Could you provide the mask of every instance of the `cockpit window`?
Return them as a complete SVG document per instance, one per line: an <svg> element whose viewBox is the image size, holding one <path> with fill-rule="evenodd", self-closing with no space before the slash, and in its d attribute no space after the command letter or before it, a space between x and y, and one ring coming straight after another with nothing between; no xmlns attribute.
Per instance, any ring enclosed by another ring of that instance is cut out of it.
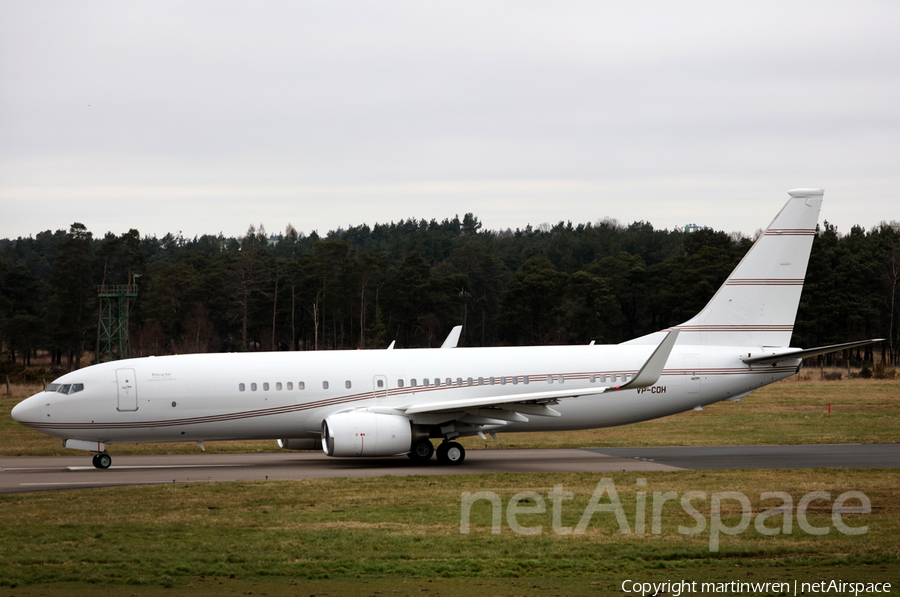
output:
<svg viewBox="0 0 900 597"><path fill-rule="evenodd" d="M84 390L84 384L80 383L72 384L58 384L54 383L48 385L44 392L55 392L65 394L73 394Z"/></svg>

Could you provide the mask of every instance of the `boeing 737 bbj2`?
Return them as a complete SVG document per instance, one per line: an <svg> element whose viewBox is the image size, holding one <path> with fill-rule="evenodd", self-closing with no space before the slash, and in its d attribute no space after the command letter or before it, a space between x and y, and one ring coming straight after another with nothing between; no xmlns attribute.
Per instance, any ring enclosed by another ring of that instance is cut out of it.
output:
<svg viewBox="0 0 900 597"><path fill-rule="evenodd" d="M504 432L553 431L609 427L663 417L724 400L736 401L761 387L797 373L805 357L868 344L873 340L802 350L789 346L823 194L821 189L791 190L789 201L700 313L681 325L617 345L469 348L456 348L460 328L455 328L441 349L203 354L137 358L99 364L66 374L13 408L12 417L22 425L62 439L65 447L96 452L93 461L97 468L108 468L112 462L105 446L121 443L167 442L274 439L285 449L323 449L328 456L351 457L408 455L415 460L429 460L435 451L431 439L442 440L436 451L439 462L459 465L466 455L456 437Z"/></svg>

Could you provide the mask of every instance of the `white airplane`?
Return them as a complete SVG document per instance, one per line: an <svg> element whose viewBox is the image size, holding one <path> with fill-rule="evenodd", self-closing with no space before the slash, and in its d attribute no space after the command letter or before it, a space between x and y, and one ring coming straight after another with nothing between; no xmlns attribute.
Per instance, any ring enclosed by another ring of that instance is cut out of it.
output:
<svg viewBox="0 0 900 597"><path fill-rule="evenodd" d="M878 341L872 340L801 350L789 346L823 194L823 189L794 189L788 202L702 311L684 324L617 345L456 348L461 327L455 328L441 349L201 354L138 358L98 364L68 373L14 407L11 416L21 424L62 440L65 447L96 452L92 463L103 470L111 465L107 444L194 441L202 448L204 441L274 439L285 449L323 449L328 456L353 457L408 455L414 460L427 461L435 451L431 439L442 439L436 450L440 463L462 464L466 453L455 438L501 432L554 431L608 427L658 418L725 400L737 401L763 386L796 374L804 358Z"/></svg>

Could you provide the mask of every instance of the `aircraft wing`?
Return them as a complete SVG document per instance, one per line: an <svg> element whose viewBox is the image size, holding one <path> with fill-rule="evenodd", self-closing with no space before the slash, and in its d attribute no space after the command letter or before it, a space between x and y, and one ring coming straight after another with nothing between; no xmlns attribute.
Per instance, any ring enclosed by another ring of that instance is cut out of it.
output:
<svg viewBox="0 0 900 597"><path fill-rule="evenodd" d="M785 359L806 358L853 348L884 341L884 339L871 339L865 340L833 345L819 347L808 349L798 349L780 353L767 355L749 356L741 359L744 363L749 364L770 363L774 364Z"/></svg>
<svg viewBox="0 0 900 597"><path fill-rule="evenodd" d="M482 407L498 407L502 409L527 411L519 407L538 406L542 403L581 396L597 395L609 392L636 389L651 386L657 382L680 332L679 328L674 328L666 336L631 380L619 386L558 390L514 394L414 404L400 409L409 415L416 414L457 411ZM541 409L529 409L531 414L550 416L559 416L558 412L545 406ZM515 403L515 408L508 408Z"/></svg>

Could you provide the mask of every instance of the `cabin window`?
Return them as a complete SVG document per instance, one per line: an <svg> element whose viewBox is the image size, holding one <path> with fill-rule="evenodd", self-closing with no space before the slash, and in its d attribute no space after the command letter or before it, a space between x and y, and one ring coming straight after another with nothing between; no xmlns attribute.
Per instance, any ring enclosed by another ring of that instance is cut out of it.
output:
<svg viewBox="0 0 900 597"><path fill-rule="evenodd" d="M472 386L474 381L472 377L470 377L466 379L468 387L469 386Z"/></svg>
<svg viewBox="0 0 900 597"><path fill-rule="evenodd" d="M263 385L263 390L265 391L269 391L270 387L268 382L264 382Z"/></svg>
<svg viewBox="0 0 900 597"><path fill-rule="evenodd" d="M257 391L257 384L254 382L252 382L250 388L251 386L251 391Z"/></svg>
<svg viewBox="0 0 900 597"><path fill-rule="evenodd" d="M276 391L281 391L283 388L282 382L276 382L275 387Z"/></svg>
<svg viewBox="0 0 900 597"><path fill-rule="evenodd" d="M239 391L244 392L246 389L245 383L239 383Z"/></svg>
<svg viewBox="0 0 900 597"><path fill-rule="evenodd" d="M322 384L323 389L329 389L329 382L327 381L323 381Z"/></svg>
<svg viewBox="0 0 900 597"><path fill-rule="evenodd" d="M346 380L345 383L345 387L346 389L350 389L352 385L350 380Z"/></svg>
<svg viewBox="0 0 900 597"><path fill-rule="evenodd" d="M499 378L500 380L500 385L506 385L507 381L507 378L504 376Z"/></svg>
<svg viewBox="0 0 900 597"><path fill-rule="evenodd" d="M404 387L404 380L402 379L398 379L397 383L397 387L400 388Z"/></svg>
<svg viewBox="0 0 900 597"><path fill-rule="evenodd" d="M46 387L45 392L56 392L60 386L60 384L57 384L54 383L50 384Z"/></svg>
<svg viewBox="0 0 900 597"><path fill-rule="evenodd" d="M411 378L410 383L410 387L416 387L417 383L417 381L415 378Z"/></svg>
<svg viewBox="0 0 900 597"><path fill-rule="evenodd" d="M491 385L495 385L495 379L492 375L490 378L489 376L489 384Z"/></svg>
<svg viewBox="0 0 900 597"><path fill-rule="evenodd" d="M441 381L439 377L436 377L434 381L435 388L436 387L440 387L441 383Z"/></svg>
<svg viewBox="0 0 900 597"><path fill-rule="evenodd" d="M589 377L590 384L591 383L595 383L596 381L596 376L593 374L592 373Z"/></svg>
<svg viewBox="0 0 900 597"><path fill-rule="evenodd" d="M377 379L376 382L376 387L380 389L384 387L384 380L380 379Z"/></svg>
<svg viewBox="0 0 900 597"><path fill-rule="evenodd" d="M445 383L446 386L452 386L452 378L446 378Z"/></svg>
<svg viewBox="0 0 900 597"><path fill-rule="evenodd" d="M463 384L463 378L459 377L457 379L457 384L458 386L462 386Z"/></svg>
<svg viewBox="0 0 900 597"><path fill-rule="evenodd" d="M304 381L300 381L297 385L298 390L304 390L305 388L305 383Z"/></svg>
<svg viewBox="0 0 900 597"><path fill-rule="evenodd" d="M548 384L552 384L554 380L554 377L551 375L549 375L548 374L547 379Z"/></svg>
<svg viewBox="0 0 900 597"><path fill-rule="evenodd" d="M601 374L600 376L600 380L601 382L605 382L607 381L607 377L605 374Z"/></svg>
<svg viewBox="0 0 900 597"><path fill-rule="evenodd" d="M565 376L563 375L559 375L558 378L559 383L562 384L565 382Z"/></svg>
<svg viewBox="0 0 900 597"><path fill-rule="evenodd" d="M523 376L523 383L525 384L529 384L530 382L529 377L527 376Z"/></svg>
<svg viewBox="0 0 900 597"><path fill-rule="evenodd" d="M293 382L287 382L286 385L286 390L291 391L289 390L293 390Z"/></svg>
<svg viewBox="0 0 900 597"><path fill-rule="evenodd" d="M513 378L512 376L512 384L514 385L518 385L519 381L518 376L514 376Z"/></svg>
<svg viewBox="0 0 900 597"><path fill-rule="evenodd" d="M60 387L58 391L59 393L68 394L70 390L71 386L71 384L65 384Z"/></svg>
<svg viewBox="0 0 900 597"><path fill-rule="evenodd" d="M483 377L479 377L478 379L477 377L477 385L480 385L478 386L484 385L484 379Z"/></svg>

